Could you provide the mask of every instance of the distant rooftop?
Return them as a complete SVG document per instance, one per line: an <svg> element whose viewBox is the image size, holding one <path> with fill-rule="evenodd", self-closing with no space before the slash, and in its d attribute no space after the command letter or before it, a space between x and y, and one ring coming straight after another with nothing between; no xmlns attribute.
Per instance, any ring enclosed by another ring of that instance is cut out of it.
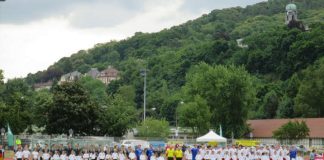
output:
<svg viewBox="0 0 324 160"><path fill-rule="evenodd" d="M324 138L324 118L299 118L295 119L272 119L252 120L248 120L247 123L250 124L251 130L252 128L253 137L260 138L267 138L272 137L274 131L290 121L292 122L297 121L302 122L300 121L305 121L310 130L309 137L314 138Z"/></svg>
<svg viewBox="0 0 324 160"><path fill-rule="evenodd" d="M286 6L286 11L296 11L297 10L297 6L295 4L291 3Z"/></svg>

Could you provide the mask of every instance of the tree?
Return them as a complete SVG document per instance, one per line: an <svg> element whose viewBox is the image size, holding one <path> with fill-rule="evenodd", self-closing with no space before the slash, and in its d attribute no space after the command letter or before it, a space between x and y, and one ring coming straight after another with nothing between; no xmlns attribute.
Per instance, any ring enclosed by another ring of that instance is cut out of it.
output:
<svg viewBox="0 0 324 160"><path fill-rule="evenodd" d="M124 135L130 129L132 125L136 123L137 115L135 107L130 103L126 101L123 97L119 95L115 95L115 96L112 100L109 105L105 107L101 113L98 121L100 125L100 130L101 134L120 137Z"/></svg>
<svg viewBox="0 0 324 160"><path fill-rule="evenodd" d="M35 103L31 110L33 114L32 115L32 123L39 127L43 127L47 125L48 123L48 114L49 110L53 107L53 95L47 90L43 90L36 92L34 96L33 95L34 100L34 104Z"/></svg>
<svg viewBox="0 0 324 160"><path fill-rule="evenodd" d="M169 122L163 119L161 120L151 118L147 118L146 120L141 122L141 124L137 126L138 134L139 136L144 137L151 137L166 138L168 137L170 133Z"/></svg>
<svg viewBox="0 0 324 160"><path fill-rule="evenodd" d="M279 104L276 115L277 115L278 118L293 118L294 114L293 105L294 104L292 99L285 95L282 99L280 103Z"/></svg>
<svg viewBox="0 0 324 160"><path fill-rule="evenodd" d="M86 135L94 134L96 130L95 131L96 125L96 121L98 116L96 112L98 107L91 102L90 97L80 83L76 82L71 83L64 83L60 85L54 86L53 91L53 106L49 109L48 114L48 123L46 129L49 134L67 134L69 129L73 129L75 134Z"/></svg>
<svg viewBox="0 0 324 160"><path fill-rule="evenodd" d="M264 115L265 117L263 118L268 118L270 119L275 117L276 116L276 112L279 104L279 98L276 92L272 90L271 91L267 93L264 97L263 102L263 106L262 106L264 111Z"/></svg>
<svg viewBox="0 0 324 160"><path fill-rule="evenodd" d="M3 106L3 110L4 122L2 122L6 124L9 123L13 132L18 134L23 132L24 131L32 125L32 114L31 109L33 105L34 104L32 95L32 91L30 87L26 82L25 80L21 78L17 78L17 79L8 80L1 95L2 98L3 96L3 102L5 103Z"/></svg>
<svg viewBox="0 0 324 160"><path fill-rule="evenodd" d="M115 81L111 81L106 88L106 93L111 96L117 93L118 90L121 85L122 85L121 80L113 80Z"/></svg>
<svg viewBox="0 0 324 160"><path fill-rule="evenodd" d="M194 101L187 103L181 104L178 109L177 112L181 126L187 127L191 127L194 133L197 134L202 134L207 132L210 128L211 115L209 106L207 104L206 100L202 98L199 96L195 96Z"/></svg>
<svg viewBox="0 0 324 160"><path fill-rule="evenodd" d="M107 100L108 100L108 96L105 90L106 88L105 84L100 81L101 80L93 79L93 78L89 76L84 76L86 77L82 77L79 81L82 86L86 89L90 96L91 101L92 101L101 106L105 104L106 104Z"/></svg>
<svg viewBox="0 0 324 160"><path fill-rule="evenodd" d="M117 92L118 95L122 96L124 101L125 101L129 104L133 106L135 105L135 102L134 102L136 94L135 96L135 88L133 86L129 85L123 85L125 86L120 86Z"/></svg>
<svg viewBox="0 0 324 160"><path fill-rule="evenodd" d="M297 115L305 117L323 117L324 115L324 58L321 58L321 59L304 71L304 77L300 84L299 89L297 95L295 99L295 107L294 109Z"/></svg>
<svg viewBox="0 0 324 160"><path fill-rule="evenodd" d="M293 122L289 121L289 122L283 125L278 129L273 132L273 137L280 141L287 140L289 144L293 144L297 142L298 140L306 138L308 135L309 137L309 131L310 131L305 121L300 121L302 122L297 121Z"/></svg>
<svg viewBox="0 0 324 160"><path fill-rule="evenodd" d="M235 136L244 136L247 127L246 124L247 114L250 106L254 103L255 99L255 92L253 84L253 79L242 67L228 66L223 66L219 65L214 67L208 65L204 63L202 63L194 67L190 70L186 77L186 83L184 87L183 86L184 91L185 101L191 101L195 96L199 96L206 100L207 104L210 108L210 112L212 113L212 121L210 122L212 126L217 127L220 123L223 127L224 133L225 136L230 137L232 132L234 132Z"/></svg>
<svg viewBox="0 0 324 160"><path fill-rule="evenodd" d="M0 69L0 94L2 92L4 85L4 80L3 82L4 77L3 74L3 70ZM1 100L1 99L0 98L0 100Z"/></svg>

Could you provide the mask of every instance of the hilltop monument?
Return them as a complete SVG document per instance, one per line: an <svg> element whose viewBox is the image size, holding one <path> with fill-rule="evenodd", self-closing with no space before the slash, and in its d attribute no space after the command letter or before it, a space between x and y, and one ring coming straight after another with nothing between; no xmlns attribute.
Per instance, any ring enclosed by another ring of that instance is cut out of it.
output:
<svg viewBox="0 0 324 160"><path fill-rule="evenodd" d="M292 0L291 1L290 3L286 5L286 14L285 23L290 29L295 28L297 28L303 31L307 31L308 29L307 25L306 27L305 27L302 21L298 20L297 8L296 4L293 3Z"/></svg>

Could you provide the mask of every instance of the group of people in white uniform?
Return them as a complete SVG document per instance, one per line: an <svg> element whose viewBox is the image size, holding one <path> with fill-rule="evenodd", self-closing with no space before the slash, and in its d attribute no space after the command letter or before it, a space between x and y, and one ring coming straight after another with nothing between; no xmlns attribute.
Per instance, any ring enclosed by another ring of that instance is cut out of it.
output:
<svg viewBox="0 0 324 160"><path fill-rule="evenodd" d="M235 146L219 147L212 147L204 145L200 146L196 145L192 147L182 147L183 153L182 160L304 160L302 155L298 154L296 147L292 146L272 146L250 147ZM36 148L30 151L28 146L26 145L22 150L22 146L16 150L15 155L15 160L165 160L165 156L162 152L154 153L148 157L144 149L138 156L138 149L135 150L130 147L128 148L119 148L117 147L109 149L103 148L96 150L89 151L86 149L76 151L72 149L70 150L60 150L50 151L47 149L40 149Z"/></svg>
<svg viewBox="0 0 324 160"><path fill-rule="evenodd" d="M130 147L126 148L124 146L120 147L116 146L112 148L102 147L103 148L90 149L86 148L81 150L78 150L66 148L63 150L50 150L46 148L42 149L35 147L31 152L26 144L23 150L22 147L18 147L15 153L15 159L18 160L164 160L164 156L160 153L156 153L148 158L145 151L143 150L140 155L136 155L135 150Z"/></svg>
<svg viewBox="0 0 324 160"><path fill-rule="evenodd" d="M277 145L279 146L272 146L250 147L235 146L229 147L208 147L204 146L200 147L199 146L197 150L195 150L195 147L191 148L187 148L185 152L184 151L184 156L186 160L303 160L303 156L300 153L295 146L281 146ZM192 154L195 154L196 151L196 155Z"/></svg>

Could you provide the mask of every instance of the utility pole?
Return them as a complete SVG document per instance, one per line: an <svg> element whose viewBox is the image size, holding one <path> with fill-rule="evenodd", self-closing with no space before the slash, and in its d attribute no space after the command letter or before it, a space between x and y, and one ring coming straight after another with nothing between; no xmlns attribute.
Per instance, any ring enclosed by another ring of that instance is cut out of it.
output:
<svg viewBox="0 0 324 160"><path fill-rule="evenodd" d="M146 85L147 71L146 69L142 69L141 71L141 75L144 76L144 86L143 91L144 89L144 93L143 97L144 95L143 100L144 101L143 104L144 109L143 116L143 120L145 123L146 115Z"/></svg>

